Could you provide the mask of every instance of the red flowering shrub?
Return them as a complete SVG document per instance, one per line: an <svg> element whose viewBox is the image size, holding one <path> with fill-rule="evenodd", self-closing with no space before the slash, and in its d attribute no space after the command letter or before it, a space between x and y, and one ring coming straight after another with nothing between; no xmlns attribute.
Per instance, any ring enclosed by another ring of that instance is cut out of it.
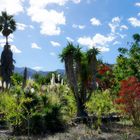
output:
<svg viewBox="0 0 140 140"><path fill-rule="evenodd" d="M96 80L98 83L99 87L103 90L105 90L111 88L111 86L112 86L114 82L113 79L113 75L111 67L108 66L104 64L100 65L99 64L98 71L98 75Z"/></svg>
<svg viewBox="0 0 140 140"><path fill-rule="evenodd" d="M105 65L101 65L99 68L98 72L100 75L104 75L107 71L111 71L111 68L109 66Z"/></svg>
<svg viewBox="0 0 140 140"><path fill-rule="evenodd" d="M140 83L136 77L132 76L130 77L126 80L122 80L121 83L121 88L120 90L118 99L116 99L116 103L119 104L120 104L120 108L131 117L134 125L140 125Z"/></svg>

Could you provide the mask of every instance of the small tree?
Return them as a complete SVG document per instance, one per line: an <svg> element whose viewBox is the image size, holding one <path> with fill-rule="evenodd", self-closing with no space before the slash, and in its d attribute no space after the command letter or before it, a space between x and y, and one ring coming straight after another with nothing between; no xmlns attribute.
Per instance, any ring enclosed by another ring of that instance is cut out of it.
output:
<svg viewBox="0 0 140 140"><path fill-rule="evenodd" d="M139 125L140 123L140 110L139 112L140 104L140 83L136 77L132 76L130 77L126 80L122 80L121 83L121 88L120 90L118 99L116 99L116 103L120 104L121 106L121 110L125 112L128 116L129 115L132 120L134 125Z"/></svg>
<svg viewBox="0 0 140 140"><path fill-rule="evenodd" d="M61 60L61 61L65 63L65 69L68 82L69 85L74 94L75 99L77 104L77 116L87 116L87 113L85 108L85 104L90 98L93 91L94 90L96 89L96 68L97 60L96 56L99 52L97 49L93 48L86 52L81 52L81 48L79 46L75 47L72 43L68 43L67 47L63 49L61 56L60 54Z"/></svg>
<svg viewBox="0 0 140 140"><path fill-rule="evenodd" d="M117 50L121 53L120 54L117 58L117 63L116 63L114 68L114 72L116 79L117 83L118 82L128 77L133 76L137 77L140 81L140 43L139 45L140 39L140 35L138 34L134 34L133 37L134 41L130 47L131 48L120 48Z"/></svg>

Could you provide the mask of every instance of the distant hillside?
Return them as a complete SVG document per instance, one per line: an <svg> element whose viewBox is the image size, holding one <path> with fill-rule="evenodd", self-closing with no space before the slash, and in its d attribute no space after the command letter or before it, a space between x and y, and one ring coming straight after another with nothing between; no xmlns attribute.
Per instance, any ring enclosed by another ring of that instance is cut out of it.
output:
<svg viewBox="0 0 140 140"><path fill-rule="evenodd" d="M32 77L35 73L38 73L44 76L48 74L50 72L54 72L52 71L37 71L33 69L29 68L27 68L28 76L28 77ZM19 74L23 75L24 69L23 67L19 68L20 67L15 67L14 71L15 73L19 73ZM64 75L65 71L66 70L61 69L57 69L59 70L55 70L62 75Z"/></svg>

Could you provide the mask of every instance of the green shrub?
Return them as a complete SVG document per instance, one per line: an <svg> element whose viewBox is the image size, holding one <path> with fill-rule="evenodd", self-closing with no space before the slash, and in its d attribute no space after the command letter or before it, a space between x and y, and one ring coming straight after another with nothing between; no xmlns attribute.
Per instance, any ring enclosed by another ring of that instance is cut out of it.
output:
<svg viewBox="0 0 140 140"><path fill-rule="evenodd" d="M114 107L112 96L111 98L109 90L106 90L102 92L100 91L96 91L98 92L93 93L91 98L86 104L87 112L88 110L89 114L95 114L98 118L97 125L100 126L101 124L101 116L103 115L107 115L111 113L117 112L115 106Z"/></svg>

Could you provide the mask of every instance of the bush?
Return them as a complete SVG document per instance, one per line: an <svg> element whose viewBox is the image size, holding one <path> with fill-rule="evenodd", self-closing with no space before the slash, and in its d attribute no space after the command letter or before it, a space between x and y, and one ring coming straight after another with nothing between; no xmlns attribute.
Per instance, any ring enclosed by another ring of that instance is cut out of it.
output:
<svg viewBox="0 0 140 140"><path fill-rule="evenodd" d="M110 93L109 90L106 90L102 92L100 91L96 91L98 92L93 93L91 98L86 104L87 112L88 110L89 114L96 115L98 119L97 122L97 126L99 126L100 128L102 121L101 123L101 119L102 115L108 115L112 113L117 112L113 103L113 100L111 96L110 97Z"/></svg>
<svg viewBox="0 0 140 140"><path fill-rule="evenodd" d="M131 77L127 78L129 79L123 80L121 82L121 88L119 93L119 97L116 99L116 103L119 104L120 104L120 109L129 116L132 120L134 125L140 125L140 110L139 112L140 106L140 83L136 77L131 76Z"/></svg>
<svg viewBox="0 0 140 140"><path fill-rule="evenodd" d="M47 93L39 91L38 89L33 91L30 89L37 87L31 84L31 85L27 87L23 90L21 86L16 86L11 88L9 92L5 92L1 94L0 95L0 112L5 115L4 116L5 121L8 122L13 129L14 134L27 134L27 132L31 134L42 134L48 132L55 133L53 132L63 131L65 128L65 123L63 115L64 115L63 111L64 106L64 102L61 102L62 95L55 93ZM62 88L61 90L56 90L59 91L64 92Z"/></svg>

